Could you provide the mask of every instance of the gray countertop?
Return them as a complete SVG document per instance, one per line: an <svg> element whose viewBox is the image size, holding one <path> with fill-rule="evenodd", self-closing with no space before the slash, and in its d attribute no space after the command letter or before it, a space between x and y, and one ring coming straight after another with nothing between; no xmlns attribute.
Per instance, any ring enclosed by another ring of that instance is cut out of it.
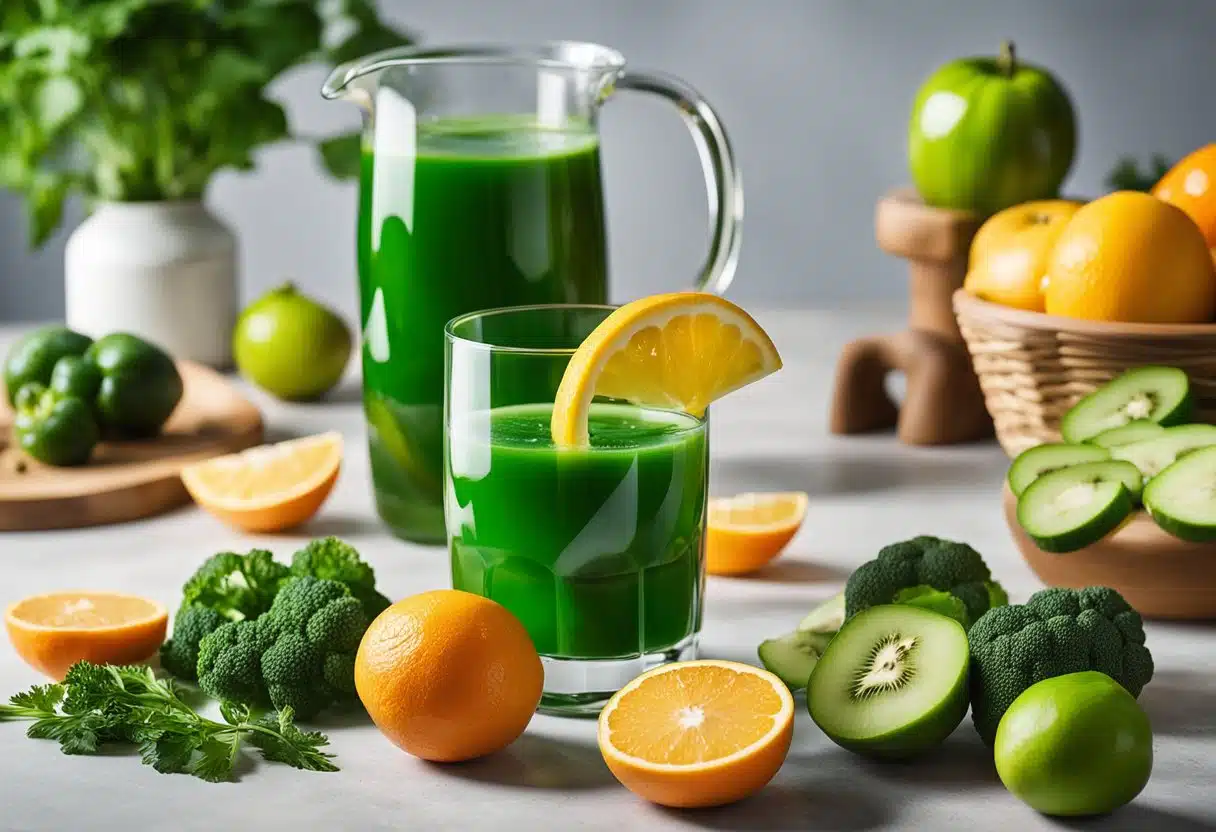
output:
<svg viewBox="0 0 1216 832"><path fill-rule="evenodd" d="M1004 791L968 719L938 752L909 764L871 764L836 747L811 723L800 697L792 750L781 772L763 792L732 807L694 812L667 811L636 799L613 780L596 749L593 722L536 715L525 735L503 753L467 764L438 766L405 756L363 720L322 720L342 771L319 775L270 764L254 765L234 784L212 785L184 776L159 775L130 756L65 757L52 742L28 740L19 725L0 725L0 828L5 830L254 829L660 829L819 830L924 829L1038 830L1067 826L1038 815ZM902 447L890 435L846 439L827 434L826 417L835 355L850 337L898 328L897 316L856 311L759 314L786 360L784 371L714 406L711 489L715 495L750 490L804 490L812 497L806 523L781 559L751 578L709 578L702 655L754 662L757 642L790 629L812 605L838 591L849 571L890 541L925 533L965 540L981 551L1016 602L1040 587L1011 544L1000 513L1000 488L1007 461L995 443L935 450ZM444 550L400 543L379 526L372 507L356 379L352 378L326 404L288 406L251 393L265 412L272 438L338 429L348 438L345 467L333 495L310 525L290 535L254 538L229 530L193 506L139 523L74 531L0 534L0 603L61 588L105 588L143 594L175 606L182 581L204 558L217 551L262 546L286 556L307 538L334 533L352 542L374 564L382 588L393 598L451 584ZM1085 822L1086 829L1216 830L1216 669L1216 632L1210 626L1150 623L1146 629L1158 672L1141 697L1156 730L1153 779L1135 803L1107 818ZM6 695L41 681L11 650L0 648L0 691ZM0 329L0 349L15 333Z"/></svg>

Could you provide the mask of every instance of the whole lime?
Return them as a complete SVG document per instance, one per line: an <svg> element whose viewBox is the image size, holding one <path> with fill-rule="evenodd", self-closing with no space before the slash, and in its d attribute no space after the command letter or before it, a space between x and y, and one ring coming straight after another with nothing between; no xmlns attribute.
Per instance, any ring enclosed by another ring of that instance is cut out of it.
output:
<svg viewBox="0 0 1216 832"><path fill-rule="evenodd" d="M996 769L1007 789L1042 814L1061 816L1083 816L1105 814L1133 800L1148 782L1152 767L1152 732L1148 717L1132 695L1110 677L1094 670L1048 678L1031 686L1014 701L1000 721L994 745Z"/></svg>
<svg viewBox="0 0 1216 832"><path fill-rule="evenodd" d="M317 398L333 388L341 379L352 352L352 337L350 329L340 316L325 306L299 292L292 284L288 283L267 293L245 309L238 320L233 337L234 358L238 369L245 378L278 398L288 400L308 400Z"/></svg>

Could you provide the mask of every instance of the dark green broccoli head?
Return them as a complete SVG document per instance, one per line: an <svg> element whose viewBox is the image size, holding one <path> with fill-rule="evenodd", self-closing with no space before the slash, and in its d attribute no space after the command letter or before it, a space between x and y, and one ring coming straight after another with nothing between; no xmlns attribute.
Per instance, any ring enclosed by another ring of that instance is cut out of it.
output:
<svg viewBox="0 0 1216 832"><path fill-rule="evenodd" d="M283 581L289 576L288 568L274 560L271 551L251 550L247 555L230 552L219 553L205 561L183 587L183 605L195 603L217 610L230 620L254 618L268 610Z"/></svg>
<svg viewBox="0 0 1216 832"><path fill-rule="evenodd" d="M1092 670L1105 673L1137 697L1152 677L1155 665L1146 646L1142 618L1113 588L1092 587L1079 590L1054 588L1035 593L1025 604L994 608L982 616L970 629L972 718L979 735L991 746L1002 715L1019 695L1036 682L1064 674Z"/></svg>
<svg viewBox="0 0 1216 832"><path fill-rule="evenodd" d="M391 604L390 600L376 589L374 569L362 560L355 548L333 536L312 541L292 556L291 575L301 577L312 577L335 581L344 584L362 605L369 622Z"/></svg>
<svg viewBox="0 0 1216 832"><path fill-rule="evenodd" d="M160 660L162 668L176 677L190 681L197 681L197 666L200 644L203 638L229 621L217 610L196 603L181 606L174 618L172 637L160 647Z"/></svg>
<svg viewBox="0 0 1216 832"><path fill-rule="evenodd" d="M271 704L276 708L292 707L300 718L307 719L336 702L351 700L354 692L353 673L354 657L368 622L362 606L342 583L310 577L295 577L285 582L268 612L256 620L226 624L203 640L198 663L200 686L211 696L253 705Z"/></svg>
<svg viewBox="0 0 1216 832"><path fill-rule="evenodd" d="M988 610L992 601L1003 597L1003 590L992 581L990 571L978 552L966 544L927 536L920 536L884 547L874 559L862 565L850 575L845 589L846 616L850 617L872 606L894 603L901 591L928 588L953 595L961 601L966 610L965 626L976 620ZM905 594L909 597L922 596L927 592L919 591Z"/></svg>

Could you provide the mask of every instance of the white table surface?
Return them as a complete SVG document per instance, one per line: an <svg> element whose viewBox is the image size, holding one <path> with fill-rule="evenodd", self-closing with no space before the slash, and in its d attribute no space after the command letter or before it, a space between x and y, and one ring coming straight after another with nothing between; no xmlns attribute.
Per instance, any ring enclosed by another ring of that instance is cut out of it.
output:
<svg viewBox="0 0 1216 832"><path fill-rule="evenodd" d="M833 745L811 722L799 697L794 742L785 766L763 792L734 806L694 812L665 810L636 799L613 780L596 749L593 722L536 715L525 735L504 752L472 763L439 767L400 753L363 720L322 721L342 771L332 774L301 772L278 764L252 764L237 783L214 785L185 776L156 774L132 756L66 757L51 742L26 739L19 724L0 724L0 830L263 829L421 830L468 829L1033 830L1068 826L1036 814L1003 790L968 718L940 750L911 764L869 763ZM981 551L1016 603L1041 586L1018 556L1002 521L999 493L1007 461L994 443L931 450L903 447L891 436L835 438L825 430L835 355L848 338L898 328L898 317L876 312L784 312L757 315L770 330L786 364L780 373L715 405L711 439L711 491L717 495L750 490L806 490L812 499L805 525L780 560L752 578L709 578L702 655L754 662L757 642L788 630L816 603L839 591L849 571L889 542L924 533L967 541ZM348 440L345 468L330 500L310 525L288 536L251 537L229 530L193 506L139 523L74 531L0 534L0 604L34 593L74 587L106 588L142 594L175 606L182 581L213 552L266 547L285 557L307 539L331 533L350 540L376 568L380 587L393 598L450 584L445 551L398 542L378 523L372 506L357 383L352 377L326 404L286 406L252 393L264 410L272 438L338 428ZM1135 803L1109 817L1085 822L1086 829L1216 830L1216 630L1207 625L1153 624L1146 629L1158 671L1141 698L1155 725L1155 765L1151 781ZM0 693L7 695L42 680L14 654L0 647ZM0 349L16 333L0 329Z"/></svg>

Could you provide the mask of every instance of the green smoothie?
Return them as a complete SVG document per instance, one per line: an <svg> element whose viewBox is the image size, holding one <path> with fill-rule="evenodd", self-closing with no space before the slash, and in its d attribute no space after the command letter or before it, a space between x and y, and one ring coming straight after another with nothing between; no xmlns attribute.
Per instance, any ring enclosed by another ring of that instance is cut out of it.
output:
<svg viewBox="0 0 1216 832"><path fill-rule="evenodd" d="M449 118L418 125L413 141L380 142L362 157L358 249L363 339L363 377L373 483L379 514L400 537L437 543L445 538L442 498L442 408L444 373L444 324L455 316L480 309L547 303L603 303L606 299L606 246L598 142L593 128L579 123L557 130L513 117L482 119Z"/></svg>
<svg viewBox="0 0 1216 832"><path fill-rule="evenodd" d="M589 450L557 450L548 434L552 404L502 407L454 419L450 425L449 471L452 491L448 508L454 587L486 596L506 606L524 623L541 655L578 659L626 658L666 650L699 630L708 465L706 423L686 415L631 406L596 403L591 408Z"/></svg>

